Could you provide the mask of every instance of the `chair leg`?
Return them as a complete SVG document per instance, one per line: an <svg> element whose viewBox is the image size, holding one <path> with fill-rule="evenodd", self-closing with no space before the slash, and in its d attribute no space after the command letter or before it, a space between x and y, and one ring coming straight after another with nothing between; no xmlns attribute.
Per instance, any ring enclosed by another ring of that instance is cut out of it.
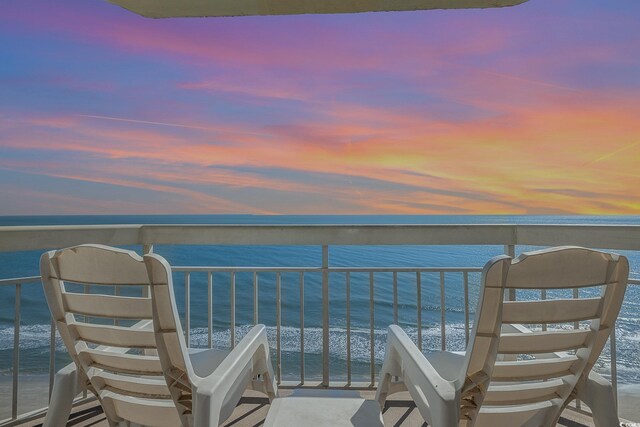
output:
<svg viewBox="0 0 640 427"><path fill-rule="evenodd" d="M611 383L597 373L591 372L586 380L577 387L577 396L588 405L591 410L595 426L598 427L618 427L620 423L617 412L617 408L613 388Z"/></svg>
<svg viewBox="0 0 640 427"><path fill-rule="evenodd" d="M66 425L70 414L75 397L85 388L84 384L80 384L80 379L75 364L71 363L57 372L55 376L53 388L48 410L42 427L57 427Z"/></svg>

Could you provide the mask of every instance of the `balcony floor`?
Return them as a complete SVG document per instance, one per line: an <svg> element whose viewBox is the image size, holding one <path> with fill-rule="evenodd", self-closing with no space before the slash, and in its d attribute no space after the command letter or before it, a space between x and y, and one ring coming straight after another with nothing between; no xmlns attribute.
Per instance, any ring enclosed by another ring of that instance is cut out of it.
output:
<svg viewBox="0 0 640 427"><path fill-rule="evenodd" d="M257 393L247 392L230 418L223 425L227 427L256 427L262 425L269 408L268 400ZM385 426L402 427L419 427L426 426L413 402L401 393L388 401L383 414ZM109 427L101 408L96 402L91 402L74 409L67 426L80 427ZM566 410L560 420L559 426L572 427L593 426L592 418L572 410ZM43 419L37 419L27 423L19 424L25 427L38 427L42 425ZM376 392L368 391L359 391L363 398L373 399ZM292 390L281 390L281 395L285 396L292 393ZM347 392L340 390L335 393L355 393L351 391ZM633 423L628 425L638 425Z"/></svg>

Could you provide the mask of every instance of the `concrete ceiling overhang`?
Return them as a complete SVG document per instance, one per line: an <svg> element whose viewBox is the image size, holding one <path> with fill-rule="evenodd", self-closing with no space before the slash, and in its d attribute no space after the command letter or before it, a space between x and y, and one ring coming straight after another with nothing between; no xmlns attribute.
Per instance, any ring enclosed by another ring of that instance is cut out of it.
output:
<svg viewBox="0 0 640 427"><path fill-rule="evenodd" d="M433 9L461 9L506 7L521 4L529 0L106 0L145 17L154 18L189 17L209 17L275 15L321 14L426 10Z"/></svg>

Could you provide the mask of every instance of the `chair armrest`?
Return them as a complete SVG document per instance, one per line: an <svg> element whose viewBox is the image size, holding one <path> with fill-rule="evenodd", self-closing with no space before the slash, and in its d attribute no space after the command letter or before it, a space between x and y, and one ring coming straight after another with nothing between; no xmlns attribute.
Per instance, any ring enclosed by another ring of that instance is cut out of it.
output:
<svg viewBox="0 0 640 427"><path fill-rule="evenodd" d="M376 397L382 409L388 395L392 377L397 376L401 378L424 419L430 425L434 427L457 426L460 412L460 390L454 381L450 381L442 377L436 369L424 356L401 328L396 325L391 325L388 330L385 358L380 374L380 381Z"/></svg>
<svg viewBox="0 0 640 427"><path fill-rule="evenodd" d="M249 332L209 376L202 378L196 377L193 382L194 388L194 427L208 427L224 421L221 417L228 394L233 392L234 388L238 386L237 381L246 374L248 370L254 375L260 375L264 376L265 392L271 402L277 395L277 386L274 381L273 367L270 360L266 330L264 325L256 325Z"/></svg>
<svg viewBox="0 0 640 427"><path fill-rule="evenodd" d="M76 396L87 388L86 377L77 370L75 363L72 362L56 372L48 409L43 424L44 427L53 427L66 425Z"/></svg>

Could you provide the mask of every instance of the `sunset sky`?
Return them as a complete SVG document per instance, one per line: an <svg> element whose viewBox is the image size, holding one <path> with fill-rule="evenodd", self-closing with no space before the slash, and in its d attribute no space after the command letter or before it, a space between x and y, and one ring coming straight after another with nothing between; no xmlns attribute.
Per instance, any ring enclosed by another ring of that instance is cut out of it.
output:
<svg viewBox="0 0 640 427"><path fill-rule="evenodd" d="M0 215L55 214L249 213L269 214L640 214L640 2L636 0L533 0L514 8L335 15L150 20L100 0L3 0L0 9Z"/></svg>

